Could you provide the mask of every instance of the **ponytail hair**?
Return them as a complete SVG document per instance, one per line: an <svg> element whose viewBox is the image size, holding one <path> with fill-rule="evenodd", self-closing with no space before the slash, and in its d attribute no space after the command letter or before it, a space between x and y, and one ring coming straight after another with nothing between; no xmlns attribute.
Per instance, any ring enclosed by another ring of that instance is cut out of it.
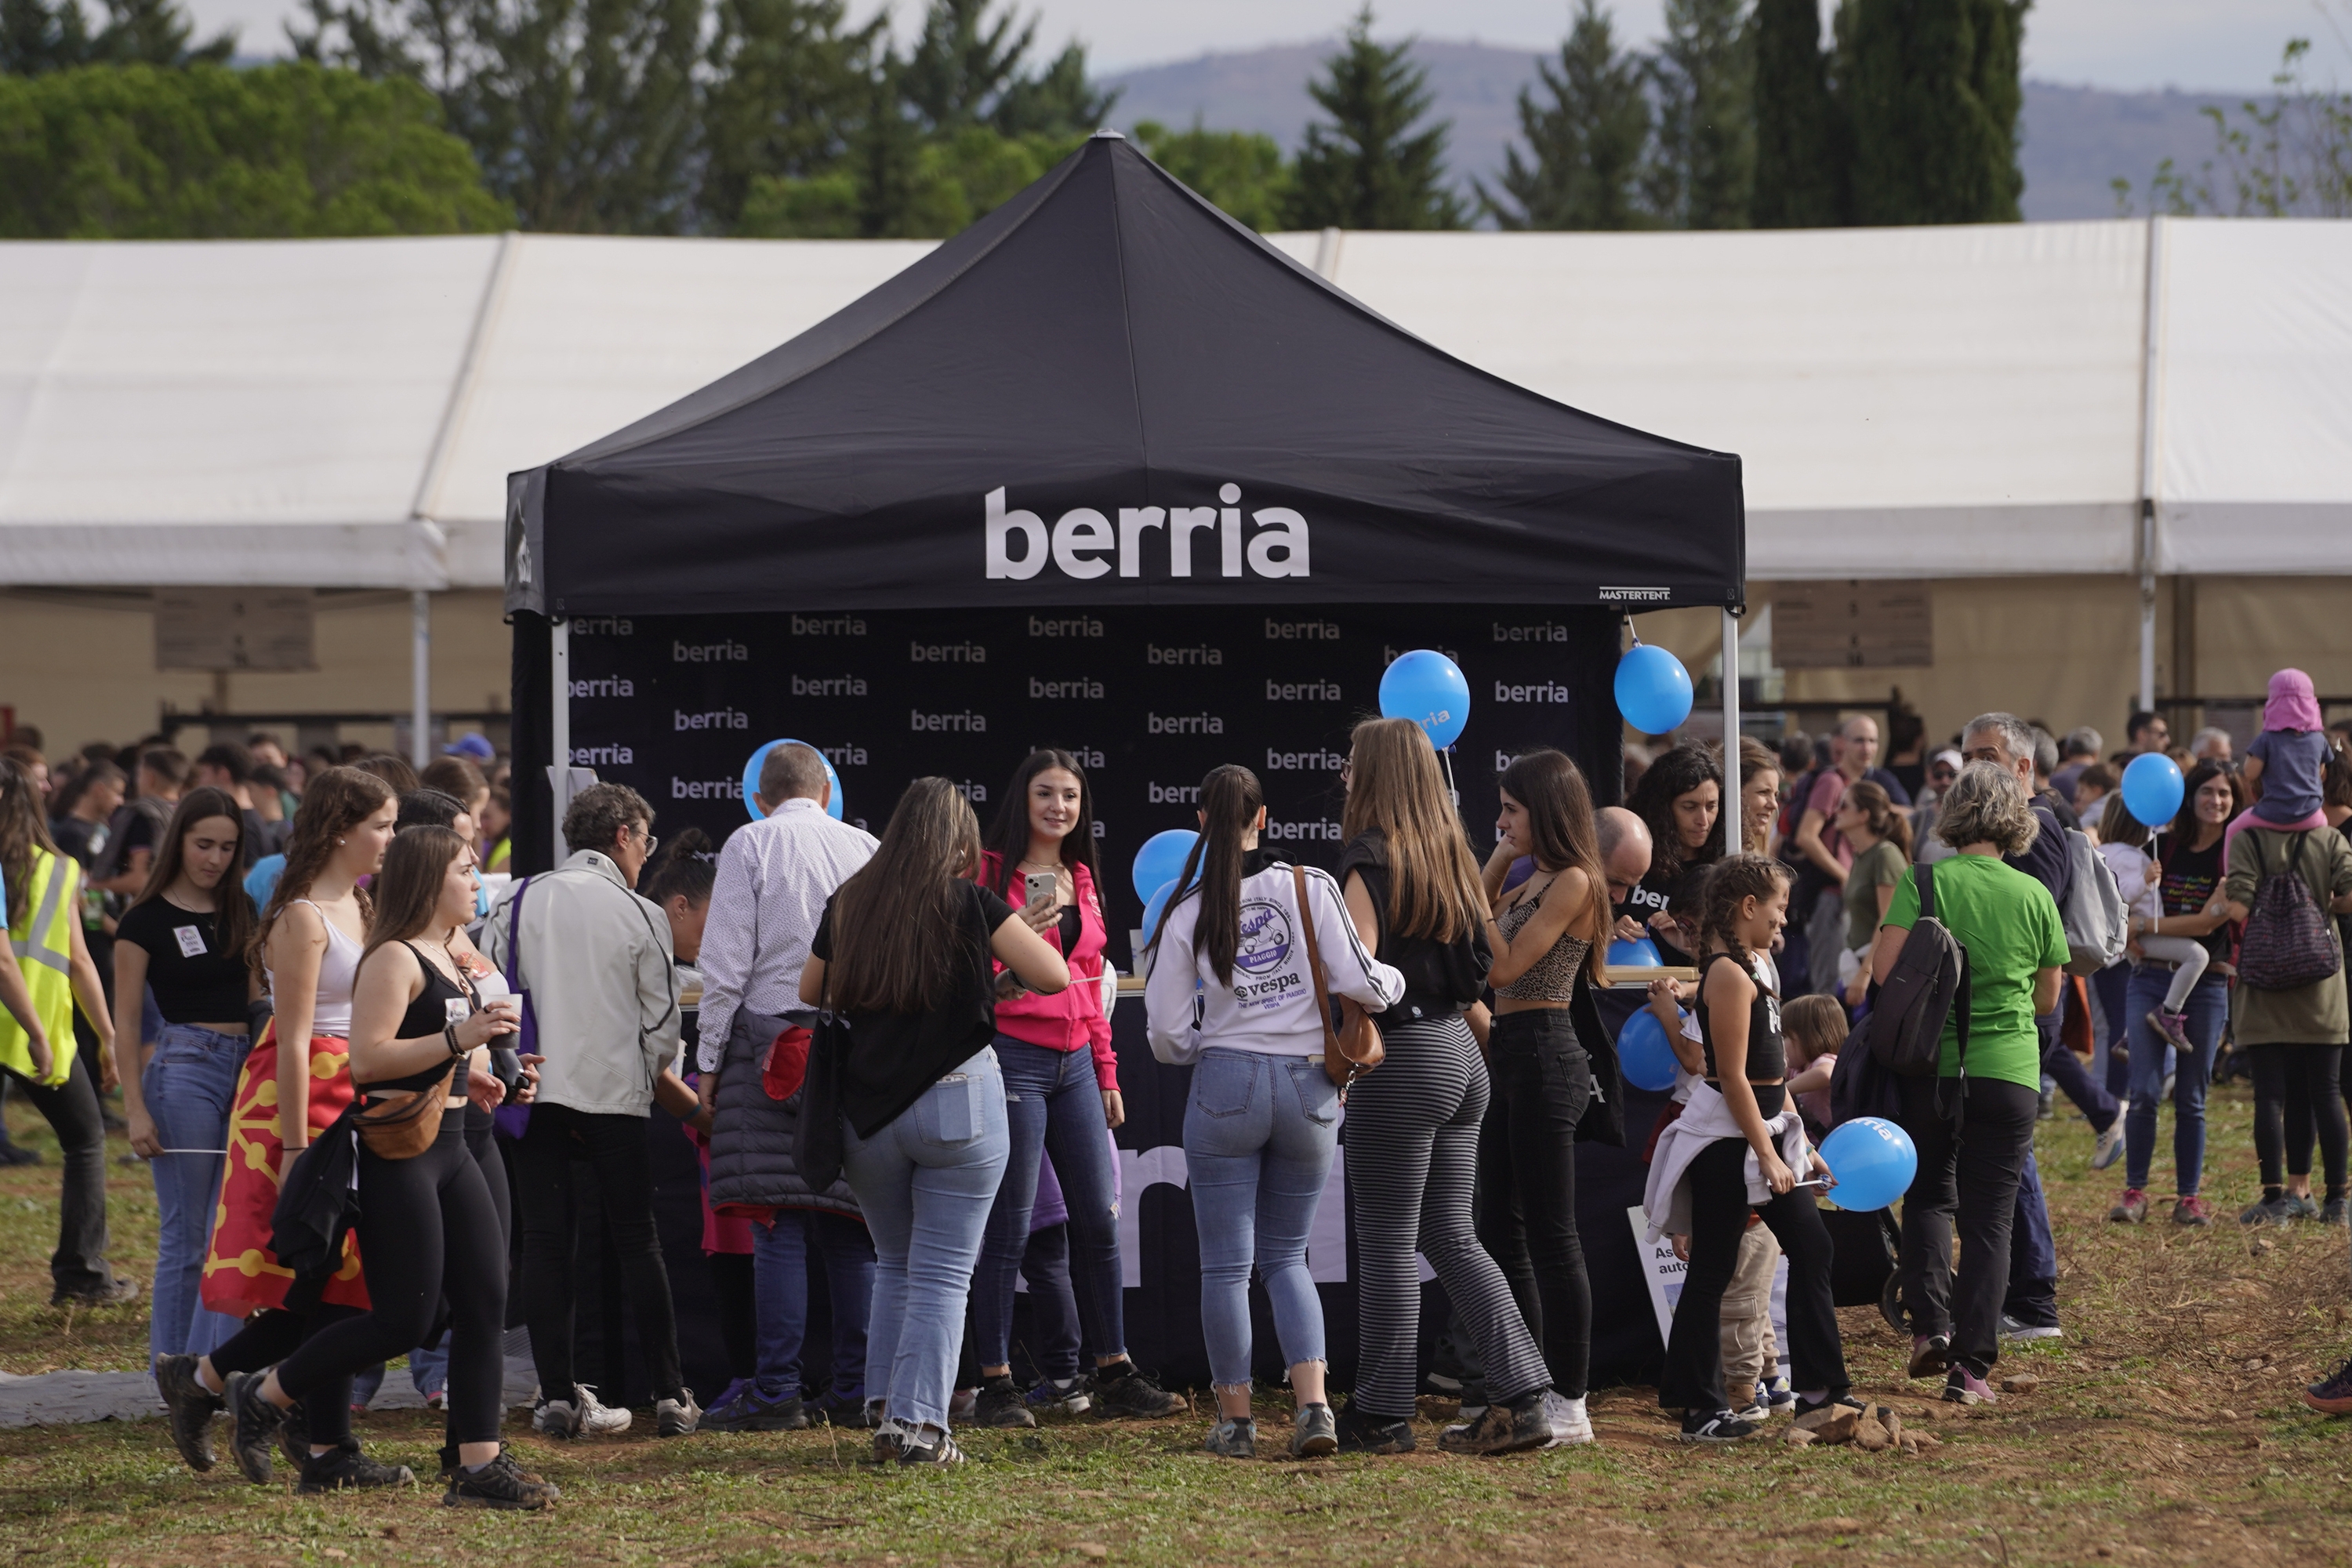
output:
<svg viewBox="0 0 2352 1568"><path fill-rule="evenodd" d="M1904 858L1909 860L1913 850L1912 830L1906 817L1895 808L1884 786L1866 779L1849 785L1845 798L1864 812L1871 832L1882 840L1893 842Z"/></svg>
<svg viewBox="0 0 2352 1568"><path fill-rule="evenodd" d="M1264 805L1261 783L1252 770L1237 764L1222 764L1205 775L1199 795L1204 829L1187 855L1176 882L1181 890L1163 912L1154 941L1165 931L1174 904L1190 896L1201 900L1192 939L1194 959L1205 956L1221 984L1230 984L1240 940L1240 892L1244 859L1244 839L1252 829Z"/></svg>
<svg viewBox="0 0 2352 1568"><path fill-rule="evenodd" d="M1741 905L1749 898L1767 900L1790 882L1790 869L1774 858L1746 852L1724 858L1709 871L1703 898L1700 925L1703 942L1710 941L1735 955L1744 950L1732 929Z"/></svg>

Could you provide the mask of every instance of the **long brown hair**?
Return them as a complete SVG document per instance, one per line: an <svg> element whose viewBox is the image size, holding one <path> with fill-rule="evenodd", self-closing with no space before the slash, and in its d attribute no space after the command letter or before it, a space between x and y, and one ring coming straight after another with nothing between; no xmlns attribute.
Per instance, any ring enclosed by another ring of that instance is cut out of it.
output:
<svg viewBox="0 0 2352 1568"><path fill-rule="evenodd" d="M1554 874L1572 868L1583 871L1588 888L1584 924L1593 936L1587 960L1587 972L1595 985L1606 984L1605 957L1608 933L1612 929L1606 877L1598 850L1594 812L1588 785L1575 762L1557 750L1542 749L1518 755L1499 777L1498 786L1526 809L1534 859L1538 867ZM1579 922L1571 916L1570 929Z"/></svg>
<svg viewBox="0 0 2352 1568"><path fill-rule="evenodd" d="M249 952L256 968L266 967L264 952L277 919L289 903L305 896L331 859L337 840L394 799L394 791L381 779L352 768L337 766L324 770L310 781L303 793L285 853L286 864L259 920ZM362 915L371 913L371 895L363 889L355 891Z"/></svg>
<svg viewBox="0 0 2352 1568"><path fill-rule="evenodd" d="M1039 773L1056 768L1071 773L1079 783L1079 800L1076 817L1063 843L1062 858L1066 865L1085 865L1100 898L1102 880L1095 830L1094 804L1088 776L1072 755L1058 749L1045 748L1032 752L1017 768L985 837L983 848L997 855L999 862L992 890L1007 897L1020 860L1025 857L1030 844L1030 820L1027 790Z"/></svg>
<svg viewBox="0 0 2352 1568"><path fill-rule="evenodd" d="M1481 877L1429 738L1419 723L1408 719L1372 719L1357 724L1351 737L1352 766L1340 832L1349 842L1370 829L1381 833L1390 878L1386 926L1395 935L1449 942L1483 924L1487 909Z"/></svg>
<svg viewBox="0 0 2352 1568"><path fill-rule="evenodd" d="M1154 949L1168 929L1175 904L1189 897L1200 900L1192 942L1195 961L1204 954L1221 983L1229 984L1240 939L1240 893L1245 853L1243 843L1264 805L1261 784L1251 769L1236 764L1222 764L1205 774L1199 795L1203 830L1188 852L1175 883L1181 890L1164 910L1153 938Z"/></svg>
<svg viewBox="0 0 2352 1568"><path fill-rule="evenodd" d="M210 785L190 791L181 798L157 844L148 880L129 908L160 898L184 869L184 839L197 822L216 816L227 818L236 828L241 849L245 826L241 810L229 794ZM234 858L214 890L215 952L242 953L252 938L256 913Z"/></svg>
<svg viewBox="0 0 2352 1568"><path fill-rule="evenodd" d="M1845 798L1864 811L1870 829L1879 839L1892 841L1907 861L1913 847L1912 830L1906 818L1894 807L1891 798L1881 785L1865 778L1847 787Z"/></svg>
<svg viewBox="0 0 2352 1568"><path fill-rule="evenodd" d="M977 874L982 856L978 821L968 801L950 780L936 776L915 779L901 796L869 861L837 889L832 906L832 960L827 973L827 1005L835 1008L900 1013L924 1012L943 1005L966 956L958 952L966 892L958 885Z"/></svg>
<svg viewBox="0 0 2352 1568"><path fill-rule="evenodd" d="M451 828L420 824L400 831L388 847L383 869L373 878L374 900L362 960L383 945L416 937L431 930L445 878L452 862L468 847L467 842Z"/></svg>
<svg viewBox="0 0 2352 1568"><path fill-rule="evenodd" d="M5 874L7 896L6 924L13 925L26 915L36 853L59 854L44 821L41 797L29 774L13 761L0 757L0 874Z"/></svg>

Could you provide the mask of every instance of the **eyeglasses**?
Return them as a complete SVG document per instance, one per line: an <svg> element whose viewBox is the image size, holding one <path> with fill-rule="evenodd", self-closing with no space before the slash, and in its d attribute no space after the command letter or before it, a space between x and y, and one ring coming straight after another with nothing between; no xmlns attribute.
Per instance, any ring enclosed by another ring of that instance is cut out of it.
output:
<svg viewBox="0 0 2352 1568"><path fill-rule="evenodd" d="M651 832L649 826L641 826L637 830L643 834L646 853L649 857L655 852L660 841L658 837Z"/></svg>

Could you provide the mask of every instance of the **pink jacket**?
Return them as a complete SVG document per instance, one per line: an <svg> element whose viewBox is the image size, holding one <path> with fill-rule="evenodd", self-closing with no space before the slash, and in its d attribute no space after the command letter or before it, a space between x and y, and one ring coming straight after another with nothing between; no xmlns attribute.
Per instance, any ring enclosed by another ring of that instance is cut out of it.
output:
<svg viewBox="0 0 2352 1568"><path fill-rule="evenodd" d="M1117 1065L1110 1026L1101 1008L1100 985L1108 931L1092 876L1082 863L1071 867L1081 930L1076 951L1063 953L1072 977L1067 988L1050 996L1031 993L995 1005L998 1031L1024 1042L1063 1052L1091 1047L1099 1089L1117 1091ZM980 879L983 887L994 888L1001 872L1001 858L992 851L984 856ZM1004 895L1015 910L1025 904L1025 880L1016 870ZM1058 926L1049 926L1041 935L1059 951L1061 946Z"/></svg>

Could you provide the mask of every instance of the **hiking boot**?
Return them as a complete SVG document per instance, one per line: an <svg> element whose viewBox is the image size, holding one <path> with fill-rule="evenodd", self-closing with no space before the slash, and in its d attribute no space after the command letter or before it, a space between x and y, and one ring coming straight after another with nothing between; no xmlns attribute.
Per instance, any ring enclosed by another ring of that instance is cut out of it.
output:
<svg viewBox="0 0 2352 1568"><path fill-rule="evenodd" d="M1998 1395L1984 1379L1972 1373L1962 1364L1955 1363L1950 1369L1942 1398L1947 1402L1967 1405L1991 1404L1998 1402Z"/></svg>
<svg viewBox="0 0 2352 1568"><path fill-rule="evenodd" d="M355 1439L347 1437L324 1454L306 1454L296 1490L302 1495L308 1495L414 1485L415 1479L409 1467L382 1463L365 1455Z"/></svg>
<svg viewBox="0 0 2352 1568"><path fill-rule="evenodd" d="M2213 1216L2211 1205L2200 1196L2189 1195L2178 1198L2172 1213L2172 1223L2184 1226L2204 1226L2210 1225Z"/></svg>
<svg viewBox="0 0 2352 1568"><path fill-rule="evenodd" d="M1944 1334L1914 1335L1906 1376L1916 1379L1941 1375L1948 1369L1950 1355L1949 1337Z"/></svg>
<svg viewBox="0 0 2352 1568"><path fill-rule="evenodd" d="M1025 1403L1034 1410L1064 1412L1073 1414L1086 1413L1091 1406L1090 1384L1084 1376L1074 1376L1066 1379L1045 1379L1024 1395Z"/></svg>
<svg viewBox="0 0 2352 1568"><path fill-rule="evenodd" d="M2348 1360L2326 1378L2307 1387L2303 1396L2307 1405L2315 1410L2331 1415L2352 1415L2352 1360Z"/></svg>
<svg viewBox="0 0 2352 1568"><path fill-rule="evenodd" d="M1475 1423L1448 1430L1440 1436L1439 1446L1442 1451L1482 1455L1502 1454L1548 1447L1555 1436L1551 1415L1545 1404L1549 1389L1539 1389L1499 1404L1492 1404Z"/></svg>
<svg viewBox="0 0 2352 1568"><path fill-rule="evenodd" d="M2110 1168L2126 1152L2126 1125L2124 1110L2119 1108L2116 1119L2097 1136L2091 1169L2102 1171Z"/></svg>
<svg viewBox="0 0 2352 1568"><path fill-rule="evenodd" d="M1228 1458L1248 1459L1256 1458L1255 1420L1249 1416L1220 1418L1202 1442L1202 1451Z"/></svg>
<svg viewBox="0 0 2352 1568"><path fill-rule="evenodd" d="M534 1510L551 1507L560 1492L555 1488L522 1470L504 1447L498 1456L478 1470L457 1469L442 1500L445 1507L521 1510Z"/></svg>
<svg viewBox="0 0 2352 1568"><path fill-rule="evenodd" d="M677 1397L656 1400L656 1436L666 1438L690 1435L696 1431L703 1415L689 1391L681 1388ZM804 1411L799 1414L799 1426L804 1428L807 1425ZM795 1396L790 1403L798 1412L802 1402ZM787 1429L783 1428L753 1428L758 1429Z"/></svg>
<svg viewBox="0 0 2352 1568"><path fill-rule="evenodd" d="M1732 1411L1726 1409L1713 1412L1687 1411L1677 1434L1677 1441L1688 1443L1723 1444L1743 1441L1755 1435L1759 1428L1756 1425L1741 1419Z"/></svg>
<svg viewBox="0 0 2352 1568"><path fill-rule="evenodd" d="M1288 1447L1292 1458L1314 1458L1333 1454L1338 1448L1336 1419L1328 1403L1318 1402L1302 1405L1297 1410L1294 1420L1294 1431Z"/></svg>
<svg viewBox="0 0 2352 1568"><path fill-rule="evenodd" d="M210 1471L216 1460L208 1432L211 1420L226 1407L225 1398L205 1388L195 1373L200 1357L184 1354L161 1356L154 1370L158 1389L168 1411L171 1433L175 1447L191 1468L201 1473Z"/></svg>
<svg viewBox="0 0 2352 1568"><path fill-rule="evenodd" d="M2307 1194L2288 1193L2284 1196L2287 1211L2286 1217L2289 1222L2318 1217L2321 1212L2318 1204Z"/></svg>
<svg viewBox="0 0 2352 1568"><path fill-rule="evenodd" d="M811 1409L812 1420L824 1422L836 1428L866 1429L870 1424L866 1402L861 1398L828 1393L818 1399ZM709 1418L707 1415L704 1421L708 1424Z"/></svg>
<svg viewBox="0 0 2352 1568"><path fill-rule="evenodd" d="M1584 1398L1569 1399L1554 1391L1546 1391L1544 1397L1545 1415L1552 1429L1552 1436L1542 1447L1549 1448L1591 1442L1594 1438Z"/></svg>
<svg viewBox="0 0 2352 1568"><path fill-rule="evenodd" d="M1416 1443L1410 1417L1386 1417L1360 1409L1351 1403L1337 1415L1335 1422L1336 1451L1343 1453L1397 1454L1413 1452Z"/></svg>
<svg viewBox="0 0 2352 1568"><path fill-rule="evenodd" d="M2148 1195L2144 1189L2127 1188L2114 1206L2110 1209L2108 1217L2111 1222L2137 1224L2146 1222L2149 1207Z"/></svg>
<svg viewBox="0 0 2352 1568"><path fill-rule="evenodd" d="M1183 1397L1168 1392L1129 1361L1121 1361L1096 1369L1089 1390L1093 1411L1107 1418L1160 1418L1187 1411L1189 1405Z"/></svg>
<svg viewBox="0 0 2352 1568"><path fill-rule="evenodd" d="M240 1472L253 1484L268 1485L273 1470L270 1450L285 1414L260 1395L267 1374L258 1373L233 1377L226 1387L226 1405L235 1420L230 1447Z"/></svg>
<svg viewBox="0 0 2352 1568"><path fill-rule="evenodd" d="M1008 1373L985 1380L979 1392L971 1421L972 1425L992 1428L1034 1428L1037 1423Z"/></svg>
<svg viewBox="0 0 2352 1568"><path fill-rule="evenodd" d="M959 1466L965 1463L965 1456L948 1432L927 1426L921 1433L908 1434L897 1461L902 1468L928 1466Z"/></svg>
<svg viewBox="0 0 2352 1568"><path fill-rule="evenodd" d="M139 1280L125 1276L113 1279L108 1285L86 1290L58 1289L53 1292L50 1302L52 1307L74 1306L79 1310L92 1310L125 1304L136 1300L142 1292Z"/></svg>
<svg viewBox="0 0 2352 1568"><path fill-rule="evenodd" d="M2172 1012L2160 1005L2145 1015L2145 1021L2160 1035L2173 1049L2186 1052L2193 1047L2186 1030L2186 1012Z"/></svg>
<svg viewBox="0 0 2352 1568"><path fill-rule="evenodd" d="M797 1394L779 1398L763 1394L754 1384L747 1387L732 1400L712 1407L701 1416L698 1428L721 1432L766 1432L806 1429L812 1425L803 1401Z"/></svg>

